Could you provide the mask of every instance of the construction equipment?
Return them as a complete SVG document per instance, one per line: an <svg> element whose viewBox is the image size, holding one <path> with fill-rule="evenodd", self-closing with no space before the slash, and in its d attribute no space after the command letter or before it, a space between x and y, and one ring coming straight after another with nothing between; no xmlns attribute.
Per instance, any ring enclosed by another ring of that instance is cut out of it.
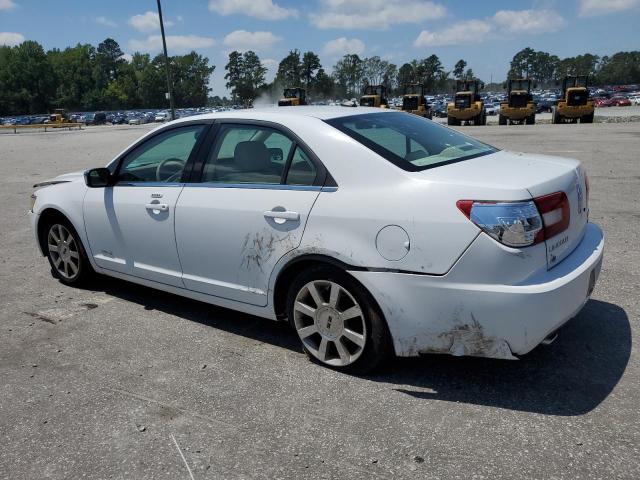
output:
<svg viewBox="0 0 640 480"><path fill-rule="evenodd" d="M407 85L403 97L401 110L423 117L430 119L432 119L432 113L426 101L424 89L424 85L415 83Z"/></svg>
<svg viewBox="0 0 640 480"><path fill-rule="evenodd" d="M285 88L283 96L278 102L278 106L296 106L307 105L306 98L306 93L305 89L298 87L294 88Z"/></svg>
<svg viewBox="0 0 640 480"><path fill-rule="evenodd" d="M447 104L447 121L448 125L461 125L462 122L473 122L474 125L486 125L486 112L484 108L484 101L479 95L478 91L484 88L484 84L479 79L465 79L456 81L454 101Z"/></svg>
<svg viewBox="0 0 640 480"><path fill-rule="evenodd" d="M364 90L364 92L360 100L360 106L373 107L384 108L388 108L387 91L385 85L367 85Z"/></svg>
<svg viewBox="0 0 640 480"><path fill-rule="evenodd" d="M69 122L68 115L65 109L55 109L53 114L49 114L49 118L47 123L52 124L61 124Z"/></svg>
<svg viewBox="0 0 640 480"><path fill-rule="evenodd" d="M588 81L588 76L584 75L582 76L566 76L562 82L562 97L556 101L556 105L552 107L552 123L556 124L568 122L576 124L579 119L581 123L593 123L595 109L593 100L589 98Z"/></svg>
<svg viewBox="0 0 640 480"><path fill-rule="evenodd" d="M507 91L508 95L506 101L500 104L499 121L499 125L516 124L535 124L536 105L531 94L531 89L536 87L530 79L510 79L503 86Z"/></svg>

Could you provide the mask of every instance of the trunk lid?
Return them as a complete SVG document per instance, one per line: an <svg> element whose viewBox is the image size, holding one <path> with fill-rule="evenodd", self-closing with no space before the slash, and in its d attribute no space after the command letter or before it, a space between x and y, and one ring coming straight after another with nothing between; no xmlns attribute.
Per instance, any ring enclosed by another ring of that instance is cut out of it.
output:
<svg viewBox="0 0 640 480"><path fill-rule="evenodd" d="M584 172L578 160L542 155L503 151L492 154L419 172L431 181L450 184L458 193L461 199L500 201L528 200L560 191L565 193L569 202L570 221L567 229L546 240L547 268L552 268L572 252L582 239L588 218L588 207Z"/></svg>

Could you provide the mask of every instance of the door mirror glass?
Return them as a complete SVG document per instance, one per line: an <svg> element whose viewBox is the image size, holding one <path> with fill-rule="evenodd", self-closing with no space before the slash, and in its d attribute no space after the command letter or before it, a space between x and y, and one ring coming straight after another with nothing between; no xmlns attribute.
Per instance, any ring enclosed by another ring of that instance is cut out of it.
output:
<svg viewBox="0 0 640 480"><path fill-rule="evenodd" d="M86 185L91 188L100 188L107 187L111 185L111 179L112 179L110 170L107 168L95 168L86 171L84 175Z"/></svg>

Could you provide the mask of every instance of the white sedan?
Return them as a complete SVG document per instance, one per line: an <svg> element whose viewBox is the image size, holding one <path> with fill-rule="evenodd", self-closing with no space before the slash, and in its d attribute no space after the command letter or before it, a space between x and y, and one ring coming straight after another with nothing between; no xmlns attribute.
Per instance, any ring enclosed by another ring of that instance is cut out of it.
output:
<svg viewBox="0 0 640 480"><path fill-rule="evenodd" d="M600 270L603 253L603 232L588 220L588 181L578 160L502 151L415 115L372 108L300 107L224 112L171 122L150 132L118 155L107 167L63 175L37 186L30 215L40 252L48 258L54 276L69 286L79 285L98 272L198 300L271 319L289 321L309 356L321 364L358 373L372 369L389 355L410 356L433 353L512 359L554 339L556 330L580 311L592 292Z"/></svg>

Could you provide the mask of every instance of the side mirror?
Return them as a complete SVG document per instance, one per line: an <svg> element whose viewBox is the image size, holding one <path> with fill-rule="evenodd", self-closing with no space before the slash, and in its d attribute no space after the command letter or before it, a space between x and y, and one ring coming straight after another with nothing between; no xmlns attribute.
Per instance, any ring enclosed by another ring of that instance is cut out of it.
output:
<svg viewBox="0 0 640 480"><path fill-rule="evenodd" d="M96 168L87 170L84 174L85 184L90 188L102 188L110 186L112 183L112 176L110 170L106 168L102 167L103 168Z"/></svg>
<svg viewBox="0 0 640 480"><path fill-rule="evenodd" d="M483 83L480 84L480 89L484 90L483 89L485 88L485 84Z"/></svg>

